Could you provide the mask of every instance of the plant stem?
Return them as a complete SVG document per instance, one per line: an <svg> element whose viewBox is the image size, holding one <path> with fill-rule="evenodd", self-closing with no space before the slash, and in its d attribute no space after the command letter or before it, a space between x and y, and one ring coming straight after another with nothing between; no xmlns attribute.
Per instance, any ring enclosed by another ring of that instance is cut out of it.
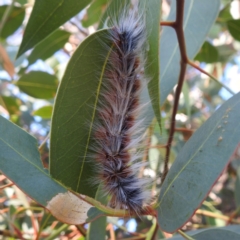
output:
<svg viewBox="0 0 240 240"><path fill-rule="evenodd" d="M50 136L50 134L47 135L47 136L43 141L38 148L39 151L41 151L44 146L49 138Z"/></svg>
<svg viewBox="0 0 240 240"><path fill-rule="evenodd" d="M184 231L178 230L178 233L184 237L185 239L189 240L193 240L195 239L191 237L183 232Z"/></svg>
<svg viewBox="0 0 240 240"><path fill-rule="evenodd" d="M236 224L240 224L240 221L232 218L231 217L216 213L205 210L199 209L196 212L196 214L200 214L206 216L214 218L218 218L223 220L228 221L230 220L231 222Z"/></svg>
<svg viewBox="0 0 240 240"><path fill-rule="evenodd" d="M171 149L173 138L175 131L176 116L178 108L179 100L182 89L183 84L186 71L187 63L188 63L188 59L186 51L186 47L184 33L183 29L184 9L185 0L176 0L177 2L176 20L174 24L172 26L175 30L177 37L179 45L181 60L180 65L181 63L181 69L178 81L178 83L175 95L174 102L173 110L171 119L171 123L169 135L166 148L166 153L162 178L162 183L163 183L165 179L168 172L168 168L169 160Z"/></svg>
<svg viewBox="0 0 240 240"><path fill-rule="evenodd" d="M58 235L59 237L59 234L63 231L68 229L69 225L67 224L63 224L63 225L52 233L49 237L45 238L45 240L52 240L56 238Z"/></svg>
<svg viewBox="0 0 240 240"><path fill-rule="evenodd" d="M190 60L188 60L188 64L198 70L202 73L206 75L216 82L224 88L230 93L233 95L235 95L235 93L228 87L224 84L222 83L212 75L201 68L192 61Z"/></svg>

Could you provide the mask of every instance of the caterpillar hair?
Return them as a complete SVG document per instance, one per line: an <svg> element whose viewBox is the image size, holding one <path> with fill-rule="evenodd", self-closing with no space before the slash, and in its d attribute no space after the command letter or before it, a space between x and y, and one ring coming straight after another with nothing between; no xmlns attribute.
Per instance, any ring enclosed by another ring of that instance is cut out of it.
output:
<svg viewBox="0 0 240 240"><path fill-rule="evenodd" d="M124 12L120 18L115 22L113 27L109 30L112 46L104 81L103 88L101 95L102 100L99 108L97 112L98 120L94 135L96 142L96 160L99 166L99 175L105 191L111 196L110 206L115 208L126 209L133 214L139 214L143 212L144 208L148 203L149 195L146 189L146 181L137 177L138 169L142 165L138 163L139 154L131 150L138 149L141 139L142 131L141 125L143 121L139 119L140 110L141 106L139 98L142 83L144 76L143 71L144 67L143 56L143 51L144 43L146 39L144 22L138 14L134 11L128 13Z"/></svg>

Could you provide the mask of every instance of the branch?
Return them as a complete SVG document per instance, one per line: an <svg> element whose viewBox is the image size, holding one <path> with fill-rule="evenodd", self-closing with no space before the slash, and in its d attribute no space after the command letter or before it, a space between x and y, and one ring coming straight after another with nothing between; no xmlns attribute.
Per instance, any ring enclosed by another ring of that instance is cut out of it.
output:
<svg viewBox="0 0 240 240"><path fill-rule="evenodd" d="M192 61L188 59L188 64L198 70L202 73L206 75L219 84L224 88L230 93L233 95L235 95L235 93L228 87L224 84L219 81L212 75L204 70L198 66Z"/></svg>
<svg viewBox="0 0 240 240"><path fill-rule="evenodd" d="M166 153L162 178L162 183L163 183L165 179L168 172L168 169L169 159L172 143L175 130L175 126L176 120L175 118L177 113L180 95L181 93L185 75L188 61L188 57L187 56L185 40L183 28L184 8L185 0L177 0L177 4L176 19L175 23L171 25L175 30L177 37L179 45L181 60L180 65L181 63L181 69L178 81L178 83L175 95L174 102L173 110L171 119L171 123L168 141L167 140Z"/></svg>

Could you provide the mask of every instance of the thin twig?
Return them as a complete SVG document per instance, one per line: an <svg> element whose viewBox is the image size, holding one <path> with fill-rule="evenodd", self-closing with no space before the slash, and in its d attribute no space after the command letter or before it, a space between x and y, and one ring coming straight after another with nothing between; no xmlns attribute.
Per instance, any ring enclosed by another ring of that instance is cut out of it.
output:
<svg viewBox="0 0 240 240"><path fill-rule="evenodd" d="M44 146L49 138L50 136L50 134L48 134L47 137L46 137L38 148L39 151L41 151Z"/></svg>
<svg viewBox="0 0 240 240"><path fill-rule="evenodd" d="M165 22L164 21L159 23L161 24L159 25L163 26L167 26L175 28L176 22L169 21Z"/></svg>
<svg viewBox="0 0 240 240"><path fill-rule="evenodd" d="M193 240L195 239L191 237L182 231L180 230L178 230L178 233L186 239L189 240Z"/></svg>
<svg viewBox="0 0 240 240"><path fill-rule="evenodd" d="M206 75L216 82L224 88L230 93L233 95L235 95L235 93L228 87L217 79L212 75L201 68L192 61L188 59L188 64L198 70L202 73Z"/></svg>
<svg viewBox="0 0 240 240"><path fill-rule="evenodd" d="M0 190L2 190L8 187L10 187L14 185L14 183L10 182L12 183L5 184L7 185L0 186Z"/></svg>
<svg viewBox="0 0 240 240"><path fill-rule="evenodd" d="M196 212L196 214L198 214L210 217L215 218L221 219L227 222L230 221L233 223L238 224L240 224L240 221L232 218L231 217L216 213L205 210L199 209Z"/></svg>
<svg viewBox="0 0 240 240"><path fill-rule="evenodd" d="M173 26L176 32L177 37L179 45L180 52L181 58L181 63L180 61L181 66L180 75L179 74L178 84L175 95L174 102L173 110L171 120L171 124L170 129L169 136L166 149L166 155L164 164L164 168L162 178L162 183L163 183L165 179L168 172L168 166L170 153L174 134L175 130L175 124L176 120L175 118L177 113L179 100L182 89L183 84L187 66L188 60L187 54L186 51L186 47L183 28L184 10L184 8L185 0L181 0L181 1L178 0L177 3L176 20L174 26Z"/></svg>

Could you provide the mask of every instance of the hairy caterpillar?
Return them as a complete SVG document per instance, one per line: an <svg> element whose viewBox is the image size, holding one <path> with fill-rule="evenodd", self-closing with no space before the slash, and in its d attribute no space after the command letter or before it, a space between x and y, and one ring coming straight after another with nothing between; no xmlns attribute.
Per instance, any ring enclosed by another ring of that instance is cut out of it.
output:
<svg viewBox="0 0 240 240"><path fill-rule="evenodd" d="M138 154L131 151L132 148L138 148L141 137L139 133L141 133L141 119L139 122L140 107L139 96L141 89L141 83L143 79L143 64L142 55L145 39L146 41L144 22L138 14L135 11L127 13L125 11L110 30L110 39L113 44L108 63L108 67L105 73L105 79L101 96L102 100L98 112L98 120L94 135L96 142L96 151L97 153L95 157L98 163L99 178L102 180L105 192L111 196L110 205L115 208L126 209L135 214L143 212L144 206L148 203L149 195L145 189L147 181L137 178L137 172L140 165L136 162L139 158Z"/></svg>

